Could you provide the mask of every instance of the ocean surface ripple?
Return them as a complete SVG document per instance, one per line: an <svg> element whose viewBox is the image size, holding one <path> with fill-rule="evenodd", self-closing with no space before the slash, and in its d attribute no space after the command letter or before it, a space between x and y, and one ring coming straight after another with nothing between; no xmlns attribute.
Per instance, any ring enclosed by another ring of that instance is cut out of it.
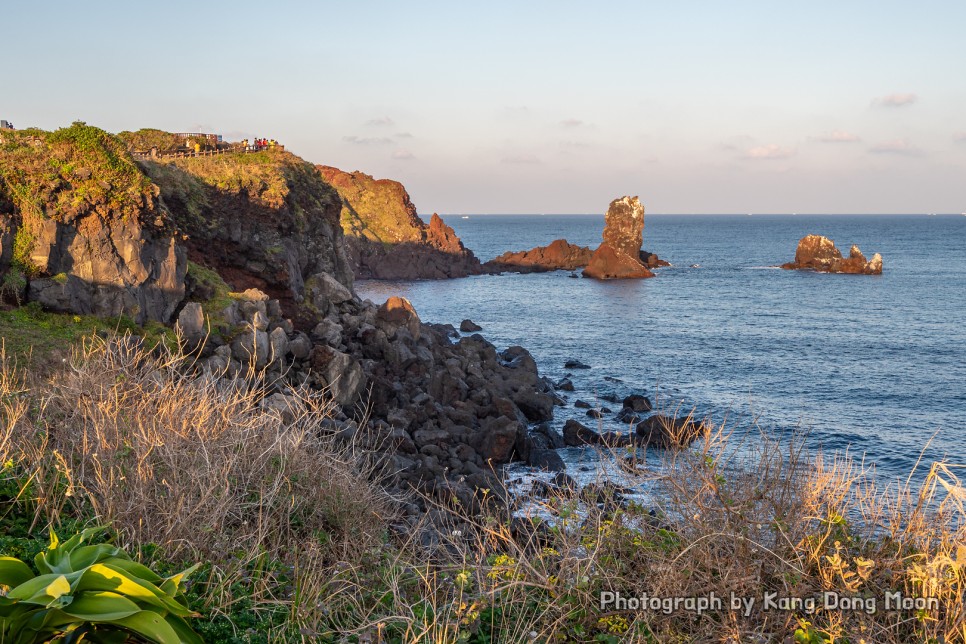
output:
<svg viewBox="0 0 966 644"><path fill-rule="evenodd" d="M532 352L543 374L555 379L565 376L564 360L577 357L593 369L572 372L577 390L568 396L572 404L555 412L558 426L571 416L592 425L583 410L571 406L577 397L594 403L599 395L644 392L666 407L696 408L698 413L748 424L753 417L764 431L779 433L805 427L811 447L849 451L875 465L880 477L906 477L931 437L936 436L925 452L925 463L947 456L952 463L966 463L966 216L699 216L647 215L644 248L673 263L654 279L606 282L570 278L567 273L485 276L454 280L411 282L359 282L359 294L378 303L397 293L410 299L423 320L455 324L467 317L484 327L483 335L499 347L520 344ZM603 226L603 216L449 216L444 218L483 261L509 250L527 249L562 237L575 244L597 246ZM798 239L811 232L831 237L845 253L853 242L867 254L882 252L885 268L882 276L831 275L766 269L792 259ZM604 419L604 429L620 430L618 421Z"/></svg>

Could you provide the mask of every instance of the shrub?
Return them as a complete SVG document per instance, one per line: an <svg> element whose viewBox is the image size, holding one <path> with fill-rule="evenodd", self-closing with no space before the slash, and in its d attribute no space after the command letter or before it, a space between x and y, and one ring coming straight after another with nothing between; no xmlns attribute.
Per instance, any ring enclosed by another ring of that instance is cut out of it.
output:
<svg viewBox="0 0 966 644"><path fill-rule="evenodd" d="M11 557L0 557L0 589L5 591L0 597L0 641L31 642L62 638L66 641L123 641L133 634L159 644L193 643L202 641L184 619L195 615L186 607L180 583L189 570L163 579L146 567L135 562L121 549L107 544L92 545L89 541L102 530L95 528L82 531L61 544L52 530L49 547L34 559L37 575L24 561Z"/></svg>

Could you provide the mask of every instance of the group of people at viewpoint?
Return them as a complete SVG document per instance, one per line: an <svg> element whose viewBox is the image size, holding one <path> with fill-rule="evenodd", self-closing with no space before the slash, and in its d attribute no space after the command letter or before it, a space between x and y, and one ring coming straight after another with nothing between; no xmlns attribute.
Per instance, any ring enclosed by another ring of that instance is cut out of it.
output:
<svg viewBox="0 0 966 644"><path fill-rule="evenodd" d="M273 148L278 145L277 141L274 139L255 138L251 144L250 144L248 139L244 139L242 142L244 148L252 150L263 150L269 148Z"/></svg>

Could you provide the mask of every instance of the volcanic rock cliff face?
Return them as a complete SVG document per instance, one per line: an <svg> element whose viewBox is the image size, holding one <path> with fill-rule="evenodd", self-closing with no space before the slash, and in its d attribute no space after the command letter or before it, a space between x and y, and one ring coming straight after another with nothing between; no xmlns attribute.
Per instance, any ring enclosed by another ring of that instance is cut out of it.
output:
<svg viewBox="0 0 966 644"><path fill-rule="evenodd" d="M139 170L116 138L96 128L78 123L52 133L34 130L5 133L0 153L0 271L3 275L3 293L8 299L37 301L47 309L105 316L127 315L137 321L169 321L184 297L185 251L177 242L179 233L168 212L158 198L158 190Z"/></svg>
<svg viewBox="0 0 966 644"><path fill-rule="evenodd" d="M864 255L856 245L852 245L848 259L843 257L842 253L829 238L817 235L808 235L800 240L796 250L795 261L784 264L782 268L792 270L811 270L821 272L855 274L882 274L882 259L879 253L874 254L871 260L867 260Z"/></svg>
<svg viewBox="0 0 966 644"><path fill-rule="evenodd" d="M460 338L453 328L423 323L407 300L393 297L380 307L355 295L339 217L343 202L315 167L281 150L133 163L119 138L79 124L65 133L20 133L5 139L0 158L0 277L4 286L25 282L13 296L33 298L49 309L112 315L125 312L141 320L175 320L187 349L194 352L193 366L227 382L249 377L251 368L262 370L269 388L262 404L284 416L294 387L307 387L335 403L330 428L341 439L377 451L392 479L472 503L475 488L495 488L496 465L538 454L545 441L530 425L551 419L555 402L552 385L539 375L533 358L520 346L501 352L479 335ZM430 225L416 229L413 238L430 241L438 252L456 256L465 250L451 230L435 217Z"/></svg>
<svg viewBox="0 0 966 644"><path fill-rule="evenodd" d="M324 181L314 166L287 152L275 149L262 152L141 162L145 172L160 188L161 196L181 228L187 233L186 245L192 262L213 268L237 291L256 287L281 302L286 315L297 318L306 290L306 283L316 274L325 273L350 290L354 279L345 250L339 218L341 203L337 193Z"/></svg>
<svg viewBox="0 0 966 644"><path fill-rule="evenodd" d="M595 252L582 274L586 277L601 279L642 278L655 276L641 261L641 247L643 242L644 208L637 197L626 196L611 202L606 215L602 243Z"/></svg>
<svg viewBox="0 0 966 644"><path fill-rule="evenodd" d="M347 247L355 276L361 279L440 279L479 274L481 269L480 263L470 250L466 249L453 230L434 214L428 226L421 220L404 187L399 182L383 179L377 180L361 172L348 173L330 166L319 166L322 176L337 190L343 201L341 224L347 240Z"/></svg>

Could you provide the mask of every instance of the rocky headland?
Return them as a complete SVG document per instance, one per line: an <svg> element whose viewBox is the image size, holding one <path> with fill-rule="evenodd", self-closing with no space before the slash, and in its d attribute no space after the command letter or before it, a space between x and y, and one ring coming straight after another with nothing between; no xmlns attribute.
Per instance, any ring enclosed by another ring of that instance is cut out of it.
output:
<svg viewBox="0 0 966 644"><path fill-rule="evenodd" d="M852 245L848 257L844 257L841 252L829 238L817 235L808 235L800 240L797 247L794 261L781 265L781 268L788 270L810 270L818 272L874 275L882 273L882 256L876 252L868 261L857 245Z"/></svg>
<svg viewBox="0 0 966 644"><path fill-rule="evenodd" d="M52 311L119 316L174 325L200 368L228 381L247 378L253 367L273 383L263 403L283 412L295 388L306 386L328 394L335 406L330 428L345 440L360 443L383 455L393 480L429 490L443 488L468 501L478 488L492 487L501 465L512 460L558 463L546 450L563 443L545 424L561 400L525 348L513 347L500 351L480 335L462 336L452 327L424 323L406 299L394 298L379 306L354 294L352 263L341 224L344 201L317 168L284 150L133 161L120 140L98 128L77 124L54 133L22 132L6 139L0 157L0 241L4 294L11 305L31 300ZM435 221L422 232L455 248L463 248L449 229Z"/></svg>
<svg viewBox="0 0 966 644"><path fill-rule="evenodd" d="M342 200L340 222L345 235L347 252L355 276L360 279L414 280L455 278L482 273L480 262L470 250L466 249L457 235L437 214L433 214L428 225L420 219L407 191L401 183L386 179L376 179L361 172L346 172L330 166L317 166L324 180L337 191Z"/></svg>

